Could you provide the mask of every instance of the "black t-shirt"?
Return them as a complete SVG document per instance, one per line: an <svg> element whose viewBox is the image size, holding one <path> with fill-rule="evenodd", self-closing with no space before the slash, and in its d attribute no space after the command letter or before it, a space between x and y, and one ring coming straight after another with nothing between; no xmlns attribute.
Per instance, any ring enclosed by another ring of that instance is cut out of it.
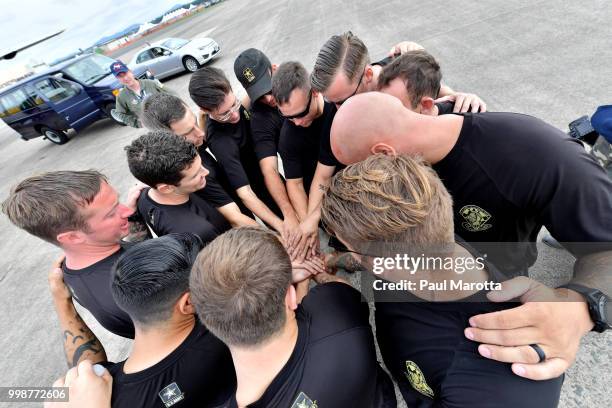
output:
<svg viewBox="0 0 612 408"><path fill-rule="evenodd" d="M462 114L464 121L457 143L445 158L433 166L453 198L455 232L482 252L487 254L492 262L507 274L518 274L534 263L537 257L536 238L542 224L576 256L612 248L612 183L600 166L588 155L580 145L559 130L534 117L520 114L487 112Z"/></svg>
<svg viewBox="0 0 612 408"><path fill-rule="evenodd" d="M267 190L255 151L255 146L251 132L250 121L250 114L241 106L240 111L240 121L234 124L218 122L210 118L207 122L207 130L208 146L218 162L231 187L234 191L249 184L255 193L273 212L282 217L282 213Z"/></svg>
<svg viewBox="0 0 612 408"><path fill-rule="evenodd" d="M206 143L197 148L201 157L203 165L209 170L209 174L206 176L207 180L206 186L202 189L195 192L195 193L215 207L218 208L233 202L237 205L242 213L254 219L253 214L244 204L235 191L231 186L227 177L217 161L206 149L208 145Z"/></svg>
<svg viewBox="0 0 612 408"><path fill-rule="evenodd" d="M251 128L256 157L259 160L272 156L276 158L278 151L279 138L284 119L279 113L277 108L259 102L255 102L252 107Z"/></svg>
<svg viewBox="0 0 612 408"><path fill-rule="evenodd" d="M436 103L436 105L438 109L438 115L452 114L453 112L454 106L454 102L442 102L440 103Z"/></svg>
<svg viewBox="0 0 612 408"><path fill-rule="evenodd" d="M533 381L514 375L507 364L487 359L478 354L478 343L465 338L464 331L469 326L469 318L475 315L493 312L519 306L518 302L492 303L486 297L487 290L482 290L460 300L444 302L428 302L407 292L391 293L395 302L381 301L381 296L388 296L389 292L375 292L376 306L375 316L378 345L386 365L394 377L408 407L456 406L461 407L482 406L482 398L486 398L488 406L501 407L519 406L528 407L557 406L563 377L548 381ZM506 276L485 259L483 263L489 275L486 281L499 282L506 280ZM458 243L466 248L475 258L483 256L458 238Z"/></svg>
<svg viewBox="0 0 612 408"><path fill-rule="evenodd" d="M379 65L382 67L384 67L392 62L396 57L394 56L388 56L376 62L372 63L372 65Z"/></svg>
<svg viewBox="0 0 612 408"><path fill-rule="evenodd" d="M134 339L134 326L129 316L121 309L116 304L111 294L112 268L124 250L121 248L111 255L85 268L77 270L69 269L64 263L62 267L64 274L64 281L71 292L74 300L87 309L104 328L116 335Z"/></svg>
<svg viewBox="0 0 612 408"><path fill-rule="evenodd" d="M160 204L154 201L148 194L150 188L146 188L141 191L137 204L138 211L140 215L154 231L157 236L161 236L172 233L181 233L186 232L193 233L199 236L204 243L208 243L224 232L232 227L219 212L199 196L195 194L190 194L188 201L182 204L174 205L170 205Z"/></svg>
<svg viewBox="0 0 612 408"><path fill-rule="evenodd" d="M381 371L377 362L371 328L368 319L369 311L367 303L362 301L360 293L349 285L337 282L316 285L303 300L296 311L296 316L298 327L298 338L291 357L258 401L247 406L251 407L286 408L313 407L339 407L366 408L394 406L395 398L387 375ZM235 408L237 405L234 394L225 406Z"/></svg>
<svg viewBox="0 0 612 408"><path fill-rule="evenodd" d="M309 127L304 127L298 126L289 120L284 122L281 132L279 144L279 150L283 163L284 172L287 179L303 179L304 188L307 194L308 194L320 155L319 152L323 137L329 137L329 127L333 119L335 108L333 104L325 102L322 116L315 119Z"/></svg>
<svg viewBox="0 0 612 408"><path fill-rule="evenodd" d="M234 202L233 198L229 192L230 192L229 184L221 172L218 163L206 149L206 145L202 145L198 149L203 165L210 173L206 176L206 186L195 193L201 197L216 208L218 208L231 203Z"/></svg>
<svg viewBox="0 0 612 408"><path fill-rule="evenodd" d="M337 160L332 151L331 146L331 128L335 114L337 111L335 104L327 103L326 101L324 110L325 114L325 118L321 132L321 140L319 150L319 156L318 161L322 164L328 166L336 166L335 172L345 167L344 165Z"/></svg>
<svg viewBox="0 0 612 408"><path fill-rule="evenodd" d="M149 408L184 407L216 407L228 399L236 386L235 372L229 349L202 325L196 322L195 327L184 341L176 349L157 364L139 372L127 374L123 372L125 362L105 364L113 378L112 400L111 404L113 408L126 408L145 407Z"/></svg>

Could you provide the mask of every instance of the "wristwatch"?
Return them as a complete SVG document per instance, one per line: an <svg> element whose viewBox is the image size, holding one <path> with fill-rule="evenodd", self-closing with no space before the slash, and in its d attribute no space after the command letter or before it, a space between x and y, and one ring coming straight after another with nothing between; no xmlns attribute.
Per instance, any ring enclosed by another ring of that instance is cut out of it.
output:
<svg viewBox="0 0 612 408"><path fill-rule="evenodd" d="M612 319L612 303L610 297L600 291L600 290L587 287L577 284L570 283L559 287L576 291L585 297L588 307L590 317L595 324L592 330L593 331L601 333L611 328Z"/></svg>

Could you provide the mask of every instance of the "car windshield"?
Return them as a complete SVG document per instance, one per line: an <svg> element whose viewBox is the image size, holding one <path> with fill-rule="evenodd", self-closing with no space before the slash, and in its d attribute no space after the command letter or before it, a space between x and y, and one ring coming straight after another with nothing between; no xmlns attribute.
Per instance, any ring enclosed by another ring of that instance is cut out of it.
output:
<svg viewBox="0 0 612 408"><path fill-rule="evenodd" d="M160 45L162 45L168 48L175 50L179 49L188 43L189 43L189 40L174 38L170 38L166 40Z"/></svg>
<svg viewBox="0 0 612 408"><path fill-rule="evenodd" d="M114 60L103 55L95 54L82 59L68 66L63 69L69 76L82 83L88 85L90 85L96 82L110 74L110 66Z"/></svg>

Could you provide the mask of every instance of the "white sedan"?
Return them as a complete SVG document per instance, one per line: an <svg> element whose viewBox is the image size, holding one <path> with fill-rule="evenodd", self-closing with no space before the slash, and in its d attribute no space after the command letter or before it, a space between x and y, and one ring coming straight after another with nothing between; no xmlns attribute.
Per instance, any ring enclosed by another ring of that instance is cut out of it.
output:
<svg viewBox="0 0 612 408"><path fill-rule="evenodd" d="M219 44L211 38L198 38L191 40L176 38L168 38L155 43L137 52L131 61L128 65L132 69L139 67L144 67L150 70L158 80L177 73L185 71L194 72L220 52Z"/></svg>

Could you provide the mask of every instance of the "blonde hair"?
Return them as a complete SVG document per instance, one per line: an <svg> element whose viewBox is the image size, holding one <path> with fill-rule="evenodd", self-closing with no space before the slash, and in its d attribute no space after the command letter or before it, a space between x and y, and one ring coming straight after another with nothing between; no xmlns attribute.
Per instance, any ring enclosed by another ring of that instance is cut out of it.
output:
<svg viewBox="0 0 612 408"><path fill-rule="evenodd" d="M210 331L226 344L235 346L250 347L260 345L279 332L285 324L285 297L291 282L291 261L282 244L274 233L258 227L243 227L232 229L216 238L201 251L194 264L190 278L191 298L200 319Z"/></svg>
<svg viewBox="0 0 612 408"><path fill-rule="evenodd" d="M439 244L448 244L454 242L452 203L450 195L433 169L419 158L403 155L393 157L379 154L369 157L363 161L349 166L334 176L322 203L322 220L327 228L347 242L358 251L374 253L379 256L387 256L398 251L417 250Z"/></svg>

